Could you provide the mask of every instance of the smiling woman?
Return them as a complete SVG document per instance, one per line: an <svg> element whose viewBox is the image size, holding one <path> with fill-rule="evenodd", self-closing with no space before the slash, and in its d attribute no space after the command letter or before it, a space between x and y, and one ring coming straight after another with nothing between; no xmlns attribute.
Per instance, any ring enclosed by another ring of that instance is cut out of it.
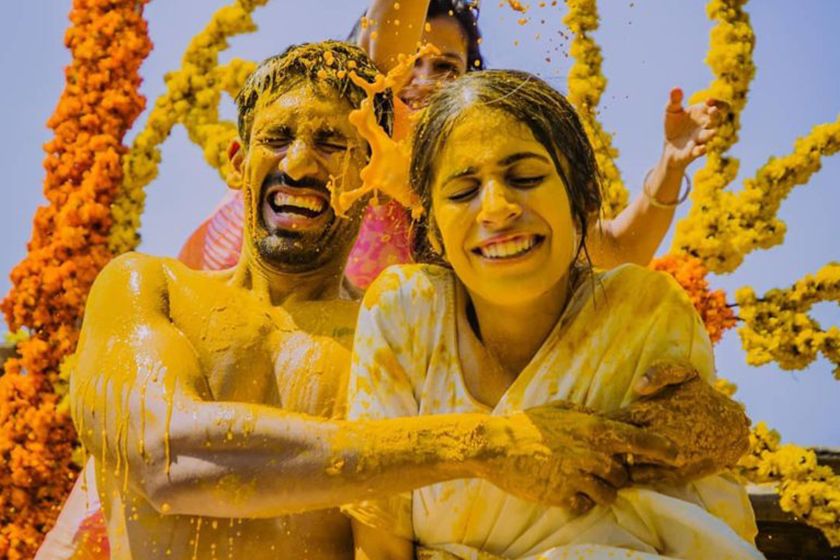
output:
<svg viewBox="0 0 840 560"><path fill-rule="evenodd" d="M420 558L505 558L555 560L567 558L761 558L753 543L756 527L744 487L715 473L736 462L746 446L746 423L741 408L711 388L714 372L710 341L686 294L669 277L631 264L596 273L584 258L587 226L597 215L602 197L594 155L577 114L559 93L533 75L510 70L471 73L434 95L415 130L410 180L425 209L415 247L416 259L441 265L408 265L387 269L369 288L358 320L348 395L348 418L383 418L445 413L506 414L561 400L569 415L553 426L571 437L559 476L573 497L564 508L525 502L505 492L505 485L460 479L423 488L385 501L357 504L345 508L353 517L358 558L413 558L412 541L418 544ZM598 417L619 418L663 436L681 448L679 465L664 466L660 459L611 450L609 428L586 427ZM701 376L668 395L645 399L634 392L645 372L662 360L690 364ZM644 467L656 471L656 485L644 486Z"/></svg>

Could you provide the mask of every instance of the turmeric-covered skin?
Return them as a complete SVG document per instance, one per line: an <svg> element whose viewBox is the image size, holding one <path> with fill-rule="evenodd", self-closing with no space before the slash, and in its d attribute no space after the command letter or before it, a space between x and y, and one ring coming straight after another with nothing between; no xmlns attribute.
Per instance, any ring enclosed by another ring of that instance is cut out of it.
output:
<svg viewBox="0 0 840 560"><path fill-rule="evenodd" d="M191 557L196 558L350 558L353 546L347 521L332 507L456 478L483 477L523 498L567 505L580 490L555 475L569 468L568 430L546 429L539 423L563 411L493 418L482 415L453 415L354 423L327 419L341 416L344 384L357 306L339 298L343 266L357 227L360 206L348 210L346 219L337 219L329 205L329 181L348 191L359 187L359 172L366 161L364 143L346 118L354 105L331 94L329 87L303 82L280 94L256 99L247 136L232 146L232 186L243 189L246 206L245 246L238 267L222 273L194 272L174 260L130 254L115 260L99 277L91 293L71 379L71 406L80 437L95 463L95 480L105 513L113 558ZM679 467L675 445L654 433L606 419L592 418L604 454L631 454L649 462ZM574 468L603 473L605 465L592 460L573 464ZM604 473L619 485L621 473Z"/></svg>

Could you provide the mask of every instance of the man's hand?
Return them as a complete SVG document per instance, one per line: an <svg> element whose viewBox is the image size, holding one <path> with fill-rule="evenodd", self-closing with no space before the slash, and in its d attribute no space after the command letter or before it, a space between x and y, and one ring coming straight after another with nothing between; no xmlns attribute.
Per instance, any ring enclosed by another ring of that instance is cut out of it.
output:
<svg viewBox="0 0 840 560"><path fill-rule="evenodd" d="M625 467L615 458L622 455L633 454L652 464L674 465L677 458L676 448L663 436L630 425L606 419L585 411L572 409L565 403L555 403L497 419L501 423L489 426L491 447L500 451L499 456L491 462L483 476L500 488L528 500L566 507L577 513L583 513L595 503L607 505L615 499L616 491L629 481Z"/></svg>
<svg viewBox="0 0 840 560"><path fill-rule="evenodd" d="M684 94L680 88L673 88L670 93L670 100L665 109L664 124L664 135L665 139L663 157L669 167L684 169L694 160L706 153L708 142L716 135L718 127L723 117L728 111L728 104L720 100L710 98L704 103L693 104L684 109L682 103Z"/></svg>
<svg viewBox="0 0 840 560"><path fill-rule="evenodd" d="M642 399L610 415L613 420L627 423L668 438L679 449L677 466L654 465L633 454L629 468L631 481L643 483L686 480L709 475L734 465L748 449L749 420L740 405L717 391L706 382L698 378L695 370L690 366L677 363L661 363L651 368L634 388Z"/></svg>

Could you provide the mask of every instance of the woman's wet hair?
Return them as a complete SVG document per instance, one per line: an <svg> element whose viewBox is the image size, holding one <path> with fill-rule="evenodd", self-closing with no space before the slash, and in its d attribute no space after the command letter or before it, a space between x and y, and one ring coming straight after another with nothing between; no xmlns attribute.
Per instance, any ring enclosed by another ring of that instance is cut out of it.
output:
<svg viewBox="0 0 840 560"><path fill-rule="evenodd" d="M542 80L526 72L507 70L492 70L469 74L445 86L433 95L414 131L410 178L411 186L421 198L424 211L423 217L415 225L412 247L413 257L417 262L446 263L430 244L429 234L440 242L440 237L432 218L432 188L437 170L435 164L453 130L473 107L501 111L525 125L550 154L556 169L565 184L573 218L580 231L578 254L588 256L585 243L589 224L596 218L601 207L602 197L600 176L594 152L575 109L564 96Z"/></svg>
<svg viewBox="0 0 840 560"><path fill-rule="evenodd" d="M479 12L476 0L431 0L427 11L426 22L438 17L452 17L457 21L467 40L467 72L482 70L486 67L480 47L481 43L481 34L478 25ZM353 44L357 44L362 28L362 21L364 14L357 21L346 40Z"/></svg>

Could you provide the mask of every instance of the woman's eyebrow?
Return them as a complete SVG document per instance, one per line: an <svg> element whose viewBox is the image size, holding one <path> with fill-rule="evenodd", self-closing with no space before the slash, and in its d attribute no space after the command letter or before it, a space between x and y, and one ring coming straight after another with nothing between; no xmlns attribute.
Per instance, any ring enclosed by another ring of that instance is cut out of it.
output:
<svg viewBox="0 0 840 560"><path fill-rule="evenodd" d="M454 180L467 176L473 175L478 171L473 166L468 168L464 169L455 173L451 175L444 181L444 185Z"/></svg>
<svg viewBox="0 0 840 560"><path fill-rule="evenodd" d="M545 163L551 163L546 157L540 154L535 153L531 152L519 152L506 157L499 162L499 166L509 166L520 161L527 159L537 159Z"/></svg>

